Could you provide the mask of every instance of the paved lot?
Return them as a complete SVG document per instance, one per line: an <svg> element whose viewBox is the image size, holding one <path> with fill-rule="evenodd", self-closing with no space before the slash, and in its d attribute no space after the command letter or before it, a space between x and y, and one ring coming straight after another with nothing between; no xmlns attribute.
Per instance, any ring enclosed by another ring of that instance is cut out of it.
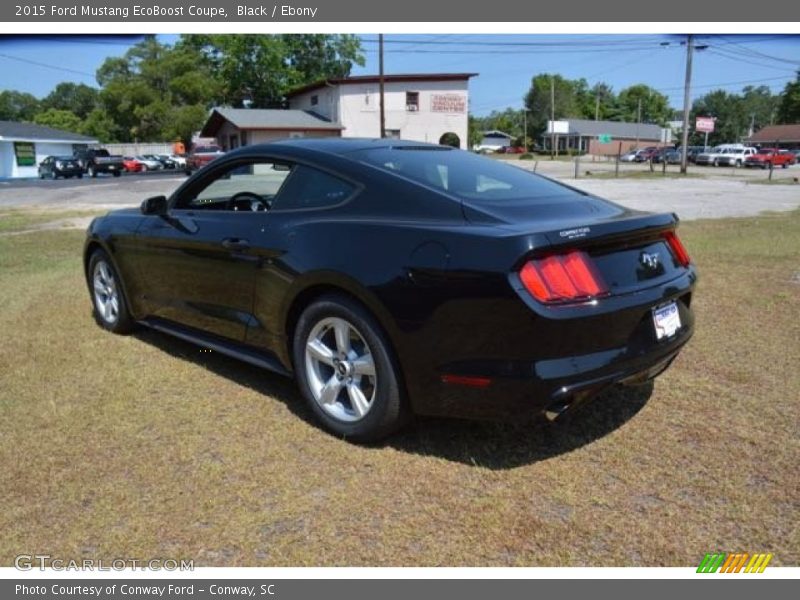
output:
<svg viewBox="0 0 800 600"><path fill-rule="evenodd" d="M800 185L766 185L755 182L767 178L763 171L711 169L692 168L691 172L708 176L686 178L618 179L572 178L574 167L571 163L543 161L537 164L537 171L564 181L569 184L635 209L676 212L683 220L755 215L763 211L787 211L800 207ZM170 194L186 179L181 173L149 173L124 176L118 179L103 176L96 179L46 181L0 181L0 210L25 207L64 210L110 209L137 205L146 197L161 194ZM613 165L587 162L582 164L581 173L613 170ZM800 165L789 169L776 171L776 176L787 178L800 177ZM532 169L535 163L515 160L515 166Z"/></svg>

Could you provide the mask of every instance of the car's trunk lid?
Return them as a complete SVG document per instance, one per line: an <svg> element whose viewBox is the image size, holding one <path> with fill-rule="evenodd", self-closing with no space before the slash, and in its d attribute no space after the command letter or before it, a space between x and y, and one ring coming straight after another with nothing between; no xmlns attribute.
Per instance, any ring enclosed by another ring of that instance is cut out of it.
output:
<svg viewBox="0 0 800 600"><path fill-rule="evenodd" d="M669 213L654 214L631 210L592 196L576 194L574 197L558 197L548 201L539 200L527 206L517 202L512 206L464 204L465 216L472 222L490 223L522 241L523 250L517 269L529 259L555 254L564 254L577 249L587 254L612 295L624 294L660 284L681 274L684 268L674 255L666 238L666 233L674 230L678 222L677 216Z"/></svg>

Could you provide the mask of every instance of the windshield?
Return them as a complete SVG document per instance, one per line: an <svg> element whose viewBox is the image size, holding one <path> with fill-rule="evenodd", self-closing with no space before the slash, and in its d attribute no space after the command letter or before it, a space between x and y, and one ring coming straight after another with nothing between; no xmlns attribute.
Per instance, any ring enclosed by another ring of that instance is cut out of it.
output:
<svg viewBox="0 0 800 600"><path fill-rule="evenodd" d="M538 198L548 198L551 202L554 195L574 199L576 192L567 187L534 174L522 168L503 164L493 159L484 158L464 151L432 147L401 147L362 150L352 153L355 158L365 163L464 199L489 203L515 201L535 202Z"/></svg>

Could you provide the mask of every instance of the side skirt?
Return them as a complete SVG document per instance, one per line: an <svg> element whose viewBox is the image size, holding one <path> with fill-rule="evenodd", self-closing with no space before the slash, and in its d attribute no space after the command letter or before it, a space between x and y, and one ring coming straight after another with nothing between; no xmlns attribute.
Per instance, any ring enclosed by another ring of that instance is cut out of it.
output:
<svg viewBox="0 0 800 600"><path fill-rule="evenodd" d="M230 357L276 373L286 377L292 378L293 374L284 367L277 358L270 354L248 346L221 339L203 332L161 319L147 318L138 322L144 326L167 334L202 347L210 349Z"/></svg>

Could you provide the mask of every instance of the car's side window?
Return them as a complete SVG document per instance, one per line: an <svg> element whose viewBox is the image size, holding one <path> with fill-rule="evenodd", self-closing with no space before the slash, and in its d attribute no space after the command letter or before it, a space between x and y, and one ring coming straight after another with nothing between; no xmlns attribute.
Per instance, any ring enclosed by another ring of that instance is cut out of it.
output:
<svg viewBox="0 0 800 600"><path fill-rule="evenodd" d="M216 174L211 181L197 189L191 190L176 202L175 209L240 211L249 212L263 212L271 209L273 200L283 186L294 167L288 163L268 160L259 160L238 163L223 171Z"/></svg>
<svg viewBox="0 0 800 600"><path fill-rule="evenodd" d="M355 185L338 177L305 165L296 165L291 177L286 183L275 203L275 210L288 210L326 208L339 204L351 196L357 190Z"/></svg>

